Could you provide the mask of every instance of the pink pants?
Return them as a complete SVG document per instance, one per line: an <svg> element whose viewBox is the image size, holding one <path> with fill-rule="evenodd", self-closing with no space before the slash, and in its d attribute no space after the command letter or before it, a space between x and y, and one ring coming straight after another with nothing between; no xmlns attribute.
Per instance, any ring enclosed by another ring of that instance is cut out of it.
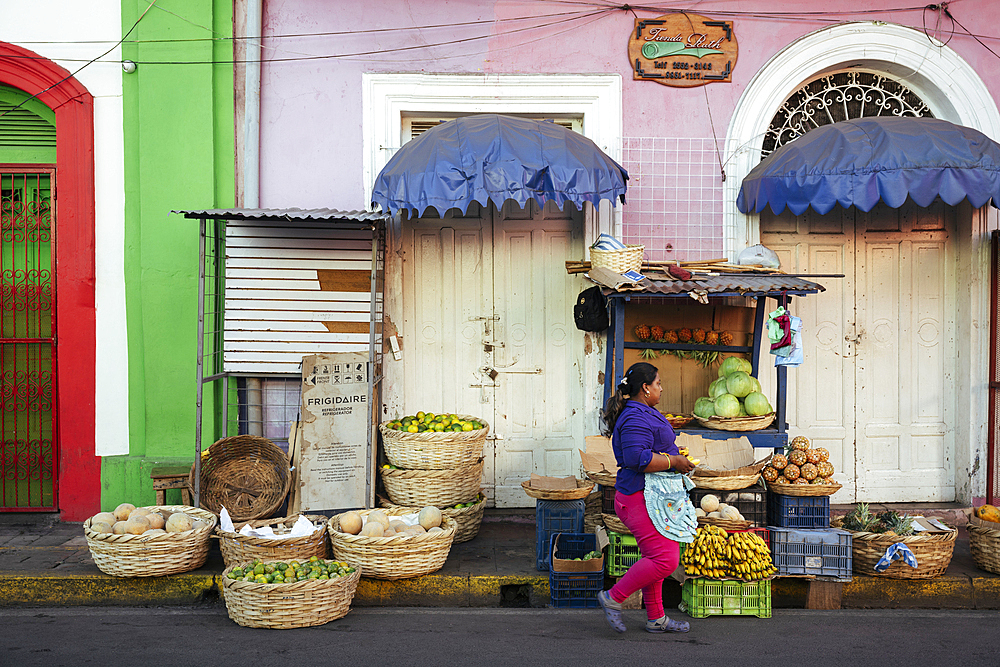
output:
<svg viewBox="0 0 1000 667"><path fill-rule="evenodd" d="M615 497L615 513L631 531L637 540L641 557L609 591L610 598L618 602L623 602L633 593L641 588L648 618L655 621L665 615L662 600L662 590L663 580L672 574L679 564L679 544L663 536L654 526L647 513L643 491L628 495L617 493Z"/></svg>

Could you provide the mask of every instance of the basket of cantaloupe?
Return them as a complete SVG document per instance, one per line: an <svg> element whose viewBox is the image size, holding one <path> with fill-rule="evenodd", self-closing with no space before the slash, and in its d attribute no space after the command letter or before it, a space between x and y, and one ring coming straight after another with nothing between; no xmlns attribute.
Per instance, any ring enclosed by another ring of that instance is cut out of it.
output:
<svg viewBox="0 0 1000 667"><path fill-rule="evenodd" d="M699 525L714 525L727 530L744 530L752 527L752 521L746 520L737 507L720 501L718 497L712 494L707 494L701 498L700 507L696 507L697 520Z"/></svg>
<svg viewBox="0 0 1000 667"><path fill-rule="evenodd" d="M457 523L457 530L453 542L459 543L471 540L477 535L483 518L486 502L486 497L481 491L477 498L471 501L450 506L440 507L442 515L454 519ZM406 507L397 505L387 500L381 499L380 504L383 508L393 510L404 510L411 513L418 513L421 508L417 507Z"/></svg>
<svg viewBox="0 0 1000 667"><path fill-rule="evenodd" d="M129 503L122 503L112 512L101 512L84 522L84 531L94 562L101 571L109 575L125 577L147 577L181 573L196 569L205 563L209 549L209 540L217 522L217 517L209 511L184 505L136 507Z"/></svg>
<svg viewBox="0 0 1000 667"><path fill-rule="evenodd" d="M457 521L442 514L440 508L427 506L414 515L410 508L350 511L331 517L327 525L334 559L360 565L364 577L391 580L410 578L434 572L441 568L446 561L457 530Z"/></svg>

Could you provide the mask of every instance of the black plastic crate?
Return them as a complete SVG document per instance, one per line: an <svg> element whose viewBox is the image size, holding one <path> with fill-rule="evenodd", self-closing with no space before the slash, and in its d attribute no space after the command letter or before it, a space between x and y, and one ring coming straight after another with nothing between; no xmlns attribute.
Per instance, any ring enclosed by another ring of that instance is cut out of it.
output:
<svg viewBox="0 0 1000 667"><path fill-rule="evenodd" d="M700 507L701 499L707 495L715 495L719 500L737 508L746 520L750 521L754 527L765 527L768 522L768 506L767 501L768 493L762 485L758 484L741 490L724 491L698 488L692 490L689 497L696 508Z"/></svg>
<svg viewBox="0 0 1000 667"><path fill-rule="evenodd" d="M615 514L615 509L614 505L616 493L615 487L613 485L609 486L601 486L602 492L602 513Z"/></svg>
<svg viewBox="0 0 1000 667"><path fill-rule="evenodd" d="M767 522L769 526L788 528L828 528L830 524L830 496L807 497L787 496L771 492L768 497L768 509Z"/></svg>
<svg viewBox="0 0 1000 667"><path fill-rule="evenodd" d="M604 570L592 573L556 572L550 571L549 578L551 603L553 607L584 608L599 608L598 593L603 590L604 582Z"/></svg>
<svg viewBox="0 0 1000 667"><path fill-rule="evenodd" d="M585 503L583 499L578 500L560 501L536 500L536 566L538 570L548 571L550 559L550 543L552 535L556 533L583 533L583 525L585 509Z"/></svg>
<svg viewBox="0 0 1000 667"><path fill-rule="evenodd" d="M838 581L851 581L853 577L852 572L852 536L850 532L836 528L818 529L797 529L772 527L772 559L778 571L777 575L812 575Z"/></svg>

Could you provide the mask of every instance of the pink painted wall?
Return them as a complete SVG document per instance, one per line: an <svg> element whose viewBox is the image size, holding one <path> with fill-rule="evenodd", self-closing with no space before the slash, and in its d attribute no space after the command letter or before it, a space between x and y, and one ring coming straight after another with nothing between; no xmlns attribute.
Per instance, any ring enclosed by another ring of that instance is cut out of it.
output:
<svg viewBox="0 0 1000 667"><path fill-rule="evenodd" d="M818 14L832 4L804 0L789 2L707 0L690 5L692 13L733 22L740 52L731 83L683 89L632 79L626 46L635 18L653 18L666 12L635 12L600 7L591 2L528 0L372 0L365 2L314 0L265 0L264 57L261 123L261 206L367 208L362 181L362 72L619 73L623 80L624 131L622 161L633 175L625 217L627 240L647 242L651 257L703 258L720 252L717 211L711 201L711 187L719 187L718 171L705 156L722 150L731 115L748 82L767 60L800 37L827 26L846 21L881 21L934 30L940 14L925 10L889 11L904 4L894 0L836 2L837 14ZM945 16L941 37L977 70L995 96L1000 95L999 59ZM683 189L674 191L683 202L657 201L654 193L688 177L684 167L666 166L654 171L648 159L674 160L686 150L701 151L700 177L709 190L688 197ZM976 34L995 34L1000 21L1000 4L992 0L964 0L949 7L957 21ZM1000 53L1000 39L983 37L985 44ZM695 208L677 217L679 207ZM313 58L320 58L279 62L283 58Z"/></svg>

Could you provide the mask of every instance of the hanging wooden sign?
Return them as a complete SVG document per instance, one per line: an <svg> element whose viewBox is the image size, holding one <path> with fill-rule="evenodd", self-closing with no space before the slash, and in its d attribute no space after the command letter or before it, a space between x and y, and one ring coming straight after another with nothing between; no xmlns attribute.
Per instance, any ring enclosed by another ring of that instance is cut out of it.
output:
<svg viewBox="0 0 1000 667"><path fill-rule="evenodd" d="M633 70L633 79L652 80L671 87L692 87L719 82L728 83L732 81L732 71L737 59L738 49L732 21L721 21L686 13L674 13L651 19L635 19L635 28L629 40L628 51Z"/></svg>

